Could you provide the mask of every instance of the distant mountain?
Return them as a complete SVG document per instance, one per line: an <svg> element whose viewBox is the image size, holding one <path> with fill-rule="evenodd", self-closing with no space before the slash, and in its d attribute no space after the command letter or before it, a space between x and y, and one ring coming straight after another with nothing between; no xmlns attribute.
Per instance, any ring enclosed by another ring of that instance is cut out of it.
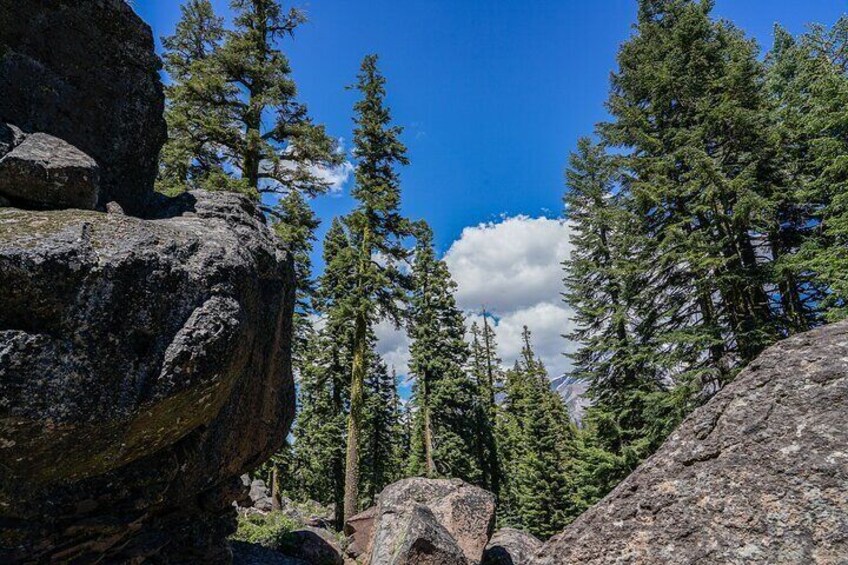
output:
<svg viewBox="0 0 848 565"><path fill-rule="evenodd" d="M564 375L551 380L551 387L560 394L569 411L570 416L575 422L580 423L585 409L591 404L586 395L588 383L584 380Z"/></svg>

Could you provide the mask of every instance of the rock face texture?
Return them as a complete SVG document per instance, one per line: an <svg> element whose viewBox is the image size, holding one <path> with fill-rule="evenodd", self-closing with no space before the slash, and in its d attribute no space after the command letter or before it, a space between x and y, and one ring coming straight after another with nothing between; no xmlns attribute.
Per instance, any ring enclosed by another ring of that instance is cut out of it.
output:
<svg viewBox="0 0 848 565"><path fill-rule="evenodd" d="M459 480L443 480L411 478L387 486L380 495L375 509L368 548L361 562L372 565L411 565L415 564L472 565L479 563L494 524L495 510L494 498L490 493Z"/></svg>
<svg viewBox="0 0 848 565"><path fill-rule="evenodd" d="M738 376L736 380L688 418L654 456L650 458L608 496L548 543L533 563L538 565L632 563L742 563L749 564L844 563L848 554L848 342L848 323L843 322L793 337L770 348Z"/></svg>
<svg viewBox="0 0 848 565"><path fill-rule="evenodd" d="M482 565L528 565L537 551L543 546L542 542L533 535L511 528L503 528L493 535L485 550Z"/></svg>
<svg viewBox="0 0 848 565"><path fill-rule="evenodd" d="M233 194L190 193L161 211L161 218L152 220L77 210L39 211L0 208L0 498L0 561L136 561L153 556L164 561L220 562L229 557L224 537L234 528L235 512L231 504L244 490L239 475L263 462L283 442L294 413L294 388L290 368L290 328L294 286L291 262L251 202Z"/></svg>
<svg viewBox="0 0 848 565"><path fill-rule="evenodd" d="M124 0L3 0L0 4L0 121L13 124L27 133L47 133L64 140L94 159L101 169L102 188L98 204L102 210L109 201L117 201L128 214L139 215L146 211L157 169L158 153L167 135L163 116L164 98L150 28L140 20Z"/></svg>
<svg viewBox="0 0 848 565"><path fill-rule="evenodd" d="M61 139L42 133L36 133L24 137L0 159L0 194L23 203L28 207L94 209L97 204L99 195L99 168L93 159Z"/></svg>
<svg viewBox="0 0 848 565"><path fill-rule="evenodd" d="M374 522L376 507L372 507L357 514L346 521L344 527L344 534L347 536L348 544L345 551L348 556L355 559L362 555L367 549Z"/></svg>

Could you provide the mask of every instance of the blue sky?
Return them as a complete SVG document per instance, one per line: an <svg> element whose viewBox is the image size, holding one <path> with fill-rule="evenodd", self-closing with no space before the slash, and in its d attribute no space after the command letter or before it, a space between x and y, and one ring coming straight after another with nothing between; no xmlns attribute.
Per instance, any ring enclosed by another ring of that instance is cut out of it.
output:
<svg viewBox="0 0 848 565"><path fill-rule="evenodd" d="M558 304L558 256L545 253L545 247L568 251L556 241L539 243L538 237L563 237L563 231L537 218L560 216L563 166L578 137L592 132L594 124L605 118L604 103L619 44L629 37L636 10L636 0L367 0L310 0L293 4L306 10L310 20L284 48L290 58L301 96L317 122L325 123L330 134L351 141L351 109L356 94L343 88L354 80L362 55L373 52L380 54L395 120L404 127L411 165L403 170L403 210L412 218L424 218L433 226L439 251L445 252L461 237L467 245L448 263L457 270L469 265L476 270L471 282L487 278L484 265L473 265L476 257L486 255L468 242L490 243L488 267L493 278L524 259L519 241L536 247L538 261L551 263L539 292L549 294L540 304ZM774 22L780 23L799 34L809 22L831 23L848 10L848 0L717 0L714 14L733 21L763 46L770 46ZM560 362L562 319L547 325L542 312L518 297L514 305L503 299L510 284L505 279L496 296L488 296L480 284L466 283L466 274L455 272L466 308L498 303L504 317L523 310L521 321L551 329L535 330L550 352L542 352L559 371L564 365ZM152 26L157 37L172 33L180 11L175 0L133 0L137 11ZM351 202L343 188L341 195L322 197L314 203L324 222L350 208ZM523 270L512 268L519 288L526 272L546 268L526 261ZM227 0L212 0L223 15L227 13ZM501 218L527 217L503 227ZM502 342L513 340L506 325ZM502 344L504 357L510 357L510 346Z"/></svg>

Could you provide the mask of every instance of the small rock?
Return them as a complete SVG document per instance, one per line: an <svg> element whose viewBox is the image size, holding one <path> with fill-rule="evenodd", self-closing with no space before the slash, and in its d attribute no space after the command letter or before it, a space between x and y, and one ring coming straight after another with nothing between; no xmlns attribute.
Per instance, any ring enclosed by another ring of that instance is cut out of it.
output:
<svg viewBox="0 0 848 565"><path fill-rule="evenodd" d="M270 491L262 479L256 479L252 481L250 488L250 496L254 508L264 512L269 512L273 510L273 502Z"/></svg>
<svg viewBox="0 0 848 565"><path fill-rule="evenodd" d="M108 214L121 215L125 215L124 209L116 201L112 201L106 204L106 211Z"/></svg>
<svg viewBox="0 0 848 565"><path fill-rule="evenodd" d="M94 209L97 203L99 188L99 168L94 160L73 146L58 138L42 133L28 135L22 142L0 160L0 194L10 198L28 203L38 208L57 209L69 208Z"/></svg>
<svg viewBox="0 0 848 565"><path fill-rule="evenodd" d="M536 552L542 547L543 543L538 539L530 534L511 528L503 528L494 534L485 550L482 565L528 565Z"/></svg>

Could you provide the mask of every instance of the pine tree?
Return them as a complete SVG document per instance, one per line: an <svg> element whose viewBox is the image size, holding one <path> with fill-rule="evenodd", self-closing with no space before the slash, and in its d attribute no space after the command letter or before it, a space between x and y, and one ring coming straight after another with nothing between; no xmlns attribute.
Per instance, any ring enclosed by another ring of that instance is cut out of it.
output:
<svg viewBox="0 0 848 565"><path fill-rule="evenodd" d="M619 190L619 172L614 159L601 147L584 138L579 141L577 151L572 154L567 172L566 214L570 222L572 251L569 258L564 262L566 291L564 298L574 311L575 330L566 337L580 346L572 357L574 364L570 375L589 382L588 395L593 402L583 420L594 432L594 441L613 455L608 460L617 463L616 477L621 480L661 443L669 429L677 423L677 416L666 422L653 422L651 408L667 392L652 361L658 345L652 340L657 313L652 300L645 300L644 289L650 287L651 266L640 252L639 223L633 211L629 195Z"/></svg>
<svg viewBox="0 0 848 565"><path fill-rule="evenodd" d="M350 413L348 419L344 512L345 519L354 515L358 509L360 480L359 446L362 440L364 417L364 387L367 368L368 336L373 323L382 317L387 317L399 324L403 313L401 308L406 298L406 278L398 264L409 255L403 245L403 239L411 234L411 224L400 215L400 184L395 168L408 163L406 149L399 139L401 127L391 125L391 114L385 103L385 79L377 69L377 56L369 55L363 61L356 87L363 97L355 104L354 156L357 160L353 195L358 207L343 220L350 251L344 261L351 292L334 303L334 309L353 323L350 400Z"/></svg>
<svg viewBox="0 0 848 565"><path fill-rule="evenodd" d="M818 24L796 42L784 29L776 28L774 47L769 55L768 85L773 105L774 122L780 134L782 185L776 193L781 212L779 237L775 237L774 254L777 272L793 284L787 296L794 307L794 329L802 330L818 322L818 314L829 322L848 316L848 254L845 250L848 242L848 210L845 203L848 190L848 136L846 132L848 92L848 17L843 17L830 30Z"/></svg>
<svg viewBox="0 0 848 565"><path fill-rule="evenodd" d="M563 528L577 514L572 495L573 489L572 478L578 446L575 429L570 421L566 407L557 393L551 389L547 372L533 352L530 331L525 326L523 334L524 344L521 357L507 374L502 414L498 424L505 467L510 471L501 499L501 523L516 526L543 538L549 537Z"/></svg>
<svg viewBox="0 0 848 565"><path fill-rule="evenodd" d="M640 245L653 268L641 302L651 301L663 315L658 321L656 360L662 366L661 378L709 396L780 334L780 325L773 315L771 299L766 291L768 272L758 259L759 238L772 226L769 201L775 178L767 107L762 87L763 71L755 45L729 23L710 19L713 2L689 0L641 0L635 35L621 48L608 106L613 119L600 127L604 142L622 149L623 184L642 223Z"/></svg>
<svg viewBox="0 0 848 565"><path fill-rule="evenodd" d="M215 15L210 0L190 0L182 9L182 16L175 34L163 40L165 69L173 82L167 89L168 101L166 115L170 139L163 150L158 185L160 192L173 193L192 188L233 190L258 195L268 193L288 194L292 190L314 195L328 189L327 181L314 171L338 165L342 157L334 140L327 136L323 126L313 124L305 106L297 101L297 93L287 58L278 46L281 40L292 35L305 20L304 14L297 10L283 11L277 0L231 0L231 7L235 14L232 30L225 29L223 20ZM265 120L270 114L275 117L268 125Z"/></svg>
<svg viewBox="0 0 848 565"><path fill-rule="evenodd" d="M305 351L298 382L298 411L293 431L294 440L291 473L286 479L294 484L288 487L290 495L299 500L315 500L325 505L339 504L342 479L339 467L343 464L344 452L345 415L343 407L347 393L343 388L345 379L339 373L339 367L333 364L334 357L338 352L332 336L323 331L310 341Z"/></svg>
<svg viewBox="0 0 848 565"><path fill-rule="evenodd" d="M476 389L465 370L468 358L468 347L464 340L464 317L456 305L454 294L456 287L444 261L436 259L429 227L420 226L413 268L413 291L410 308L410 372L416 379L412 402L416 410L417 440L414 445L410 468L411 473L429 476L457 477L475 483L480 480L478 462L475 458L475 431L479 421L477 417Z"/></svg>
<svg viewBox="0 0 848 565"><path fill-rule="evenodd" d="M390 374L386 365L376 353L372 353L371 371L366 381L364 435L361 450L361 464L363 469L362 486L362 502L364 506L372 506L376 501L377 495L389 484L401 478L403 457L398 445L402 440L400 425L399 399L396 386L396 375Z"/></svg>
<svg viewBox="0 0 848 565"><path fill-rule="evenodd" d="M470 351L468 371L476 386L476 414L477 418L476 431L476 438L478 465L481 470L481 486L494 494L497 498L500 494L502 470L498 457L498 449L495 433L495 429L498 416L497 394L502 390L503 380L500 368L501 361L497 356L494 332L489 323L489 314L484 310L482 311L483 325L482 331L476 320L470 327Z"/></svg>
<svg viewBox="0 0 848 565"><path fill-rule="evenodd" d="M320 222L301 193L294 191L281 198L276 208L278 220L274 225L275 231L292 255L295 269L296 293L296 300L293 324L294 337L293 352L295 371L299 365L298 360L301 352L313 335L310 317L314 313L315 283L312 276L312 264L311 257L315 239L315 232Z"/></svg>

